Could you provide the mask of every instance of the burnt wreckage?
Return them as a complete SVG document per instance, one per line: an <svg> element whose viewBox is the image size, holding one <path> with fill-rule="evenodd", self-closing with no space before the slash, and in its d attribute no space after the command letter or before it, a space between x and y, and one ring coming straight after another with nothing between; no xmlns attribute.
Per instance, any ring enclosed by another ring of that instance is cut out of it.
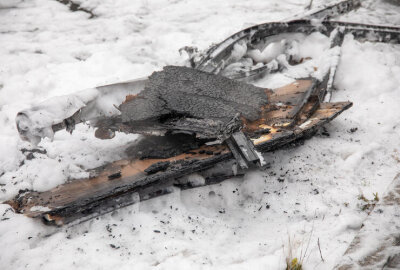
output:
<svg viewBox="0 0 400 270"><path fill-rule="evenodd" d="M44 137L52 137L55 132L65 128L71 132L76 124L88 121L96 128L95 137L109 140L118 132L142 134L141 138L126 149L127 159L118 161L90 170L90 178L72 180L46 192L22 191L14 199L7 201L16 211L35 218L40 218L47 224L59 225L86 220L136 202L171 192L176 188L187 189L217 183L233 176L242 175L250 167L263 165L261 153L276 149L294 141L312 136L319 127L333 119L351 106L352 102L330 102L333 81L344 35L350 33L359 40L400 43L400 28L330 21L325 19L346 12L359 6L359 1L345 1L310 12L300 19L283 22L261 24L241 31L203 53L198 53L192 48L185 48L191 54L190 67L168 66L147 78L94 88L72 95L58 98L56 103L50 100L17 114L17 127L22 139L37 143ZM265 48L269 42L283 39L280 35L298 33L308 35L314 32L319 32L330 37L330 48L336 55L336 61L331 61L318 78L311 77L296 79L293 83L274 90L254 86L248 82L277 71L284 69L285 60L256 65L237 56L235 52L239 44L243 48ZM112 114L105 114L112 109L100 105L111 98L119 104ZM192 172L202 175L202 181L191 181L189 176ZM314 18L326 18L318 23L310 20Z"/></svg>

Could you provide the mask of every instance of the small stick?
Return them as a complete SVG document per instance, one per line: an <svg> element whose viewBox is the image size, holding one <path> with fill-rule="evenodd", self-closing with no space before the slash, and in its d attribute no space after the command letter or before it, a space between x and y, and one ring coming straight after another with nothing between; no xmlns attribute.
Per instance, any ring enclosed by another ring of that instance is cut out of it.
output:
<svg viewBox="0 0 400 270"><path fill-rule="evenodd" d="M326 262L325 261L323 258L320 246L320 242L318 237L318 245L321 258L322 262Z"/></svg>
<svg viewBox="0 0 400 270"><path fill-rule="evenodd" d="M309 4L306 6L306 9L310 10L312 8L313 0L310 0Z"/></svg>

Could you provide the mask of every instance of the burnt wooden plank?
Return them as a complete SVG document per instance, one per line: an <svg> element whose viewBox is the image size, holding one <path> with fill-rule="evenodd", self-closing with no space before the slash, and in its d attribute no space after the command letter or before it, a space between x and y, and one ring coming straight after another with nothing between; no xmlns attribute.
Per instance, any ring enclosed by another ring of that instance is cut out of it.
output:
<svg viewBox="0 0 400 270"><path fill-rule="evenodd" d="M139 200L145 199L163 194L176 184L177 179L194 172L203 172L229 161L234 161L232 154L225 145L218 145L210 146L204 145L199 148L183 154L161 159L145 159L123 160L115 162L102 171L95 178L75 180L45 192L29 192L21 194L14 199L7 202L17 211L31 217L41 218L52 224L61 225L85 217L89 217L98 213L104 213L113 209L134 203L138 200L133 194L139 194ZM316 111L309 120L296 124L295 130L279 130L271 127L271 133L252 140L257 150L269 151L310 134L317 128L336 117L339 113L351 106L349 102L343 103L333 103L321 104L321 108ZM153 164L167 161L171 162L171 166L162 171L157 172L151 175L146 175L145 170ZM110 181L107 176L120 171L121 177ZM225 177L231 176L233 172L227 171ZM34 206L41 206L43 210L35 210ZM220 172L220 178L224 178L224 174Z"/></svg>
<svg viewBox="0 0 400 270"><path fill-rule="evenodd" d="M351 102L335 103L319 103L319 99L311 99L311 95L318 94L319 86L310 79L303 79L275 91L267 89L252 89L270 101L257 103L259 111L258 116L253 121L242 116L240 120L243 126L242 131L236 132L232 129L224 132L231 135L225 143L212 145L206 145L208 139L199 139L196 134L181 134L179 128L174 129L178 134L171 132L164 136L146 136L126 149L128 159L117 161L102 167L90 171L91 178L74 180L44 192L26 192L7 202L17 211L31 217L41 218L51 224L61 225L80 219L86 219L112 210L121 207L170 192L174 186L185 188L190 188L195 186L182 180L187 175L196 172L207 176L203 185L214 183L230 177L236 173L232 168L232 164L239 163L240 168L246 168L251 164L258 161L258 157L252 147L259 151L271 151L296 140L310 136L317 128L336 117L340 113L351 106ZM155 126L175 121L178 128L180 120L191 122L191 118L175 118L160 121ZM140 95L128 98L134 101ZM148 125L150 132L154 126ZM290 123L281 122L282 118ZM215 168L220 168L217 173Z"/></svg>

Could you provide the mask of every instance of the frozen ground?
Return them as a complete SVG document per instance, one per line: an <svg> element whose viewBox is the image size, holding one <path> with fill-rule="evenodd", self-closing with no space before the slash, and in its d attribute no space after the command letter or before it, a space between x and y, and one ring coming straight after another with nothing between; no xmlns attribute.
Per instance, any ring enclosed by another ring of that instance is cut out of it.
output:
<svg viewBox="0 0 400 270"><path fill-rule="evenodd" d="M367 215L361 208L360 193L371 200L375 192L381 195L400 169L400 46L357 42L349 35L345 40L335 85L338 90L333 96L335 101L352 100L355 106L327 126L325 131L298 147L268 154L264 158L271 164L266 170L249 172L243 179L232 179L221 184L172 194L128 207L95 220L68 228L56 229L47 227L38 222L13 213L7 205L0 205L0 269L11 269L151 269L284 269L286 253L291 248L297 257L305 253L304 269L330 269L338 262ZM22 189L44 190L85 174L85 170L122 157L122 147L136 136L120 134L111 141L96 140L90 127L82 125L71 135L65 132L57 133L53 142L44 139L39 145L47 154L34 153L35 158L30 160L20 150L33 147L18 138L14 120L17 112L47 98L94 86L145 76L167 64L180 64L185 58L177 53L181 46L194 45L202 49L245 27L262 22L283 19L299 12L310 2L300 0L240 1L165 1L108 1L90 0L81 2L97 16L91 20L85 12L72 12L58 1L46 0L19 1L0 0L0 133L0 202L13 197ZM361 9L340 18L349 21L398 25L400 8L385 1L366 1ZM319 257L318 238L324 262ZM279 77L275 77L272 83L276 86Z"/></svg>

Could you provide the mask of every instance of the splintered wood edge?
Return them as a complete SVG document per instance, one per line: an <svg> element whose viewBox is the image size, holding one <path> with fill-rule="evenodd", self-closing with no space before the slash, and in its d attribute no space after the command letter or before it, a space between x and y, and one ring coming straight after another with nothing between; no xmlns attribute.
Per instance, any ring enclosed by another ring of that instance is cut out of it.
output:
<svg viewBox="0 0 400 270"><path fill-rule="evenodd" d="M268 104L262 107L260 118L254 121L248 121L247 119L241 118L244 127L243 130L250 134L255 131L268 128L273 132L281 127L291 127L295 124L297 115L307 103L305 103L308 99L310 93L316 90L313 79L300 79L289 84L274 90L266 89L264 91L268 99ZM297 103L292 103L294 101Z"/></svg>
<svg viewBox="0 0 400 270"><path fill-rule="evenodd" d="M320 108L315 111L307 120L299 123L293 128L286 129L285 127L279 127L269 126L264 124L259 126L262 128L268 128L271 130L268 134L260 136L261 137L251 139L256 147L274 140L279 137L285 136L285 134L289 135L289 133L295 135L300 135L304 132L311 129L322 125L332 120L336 117L342 112L352 106L352 102L339 102L337 103L321 103Z"/></svg>

